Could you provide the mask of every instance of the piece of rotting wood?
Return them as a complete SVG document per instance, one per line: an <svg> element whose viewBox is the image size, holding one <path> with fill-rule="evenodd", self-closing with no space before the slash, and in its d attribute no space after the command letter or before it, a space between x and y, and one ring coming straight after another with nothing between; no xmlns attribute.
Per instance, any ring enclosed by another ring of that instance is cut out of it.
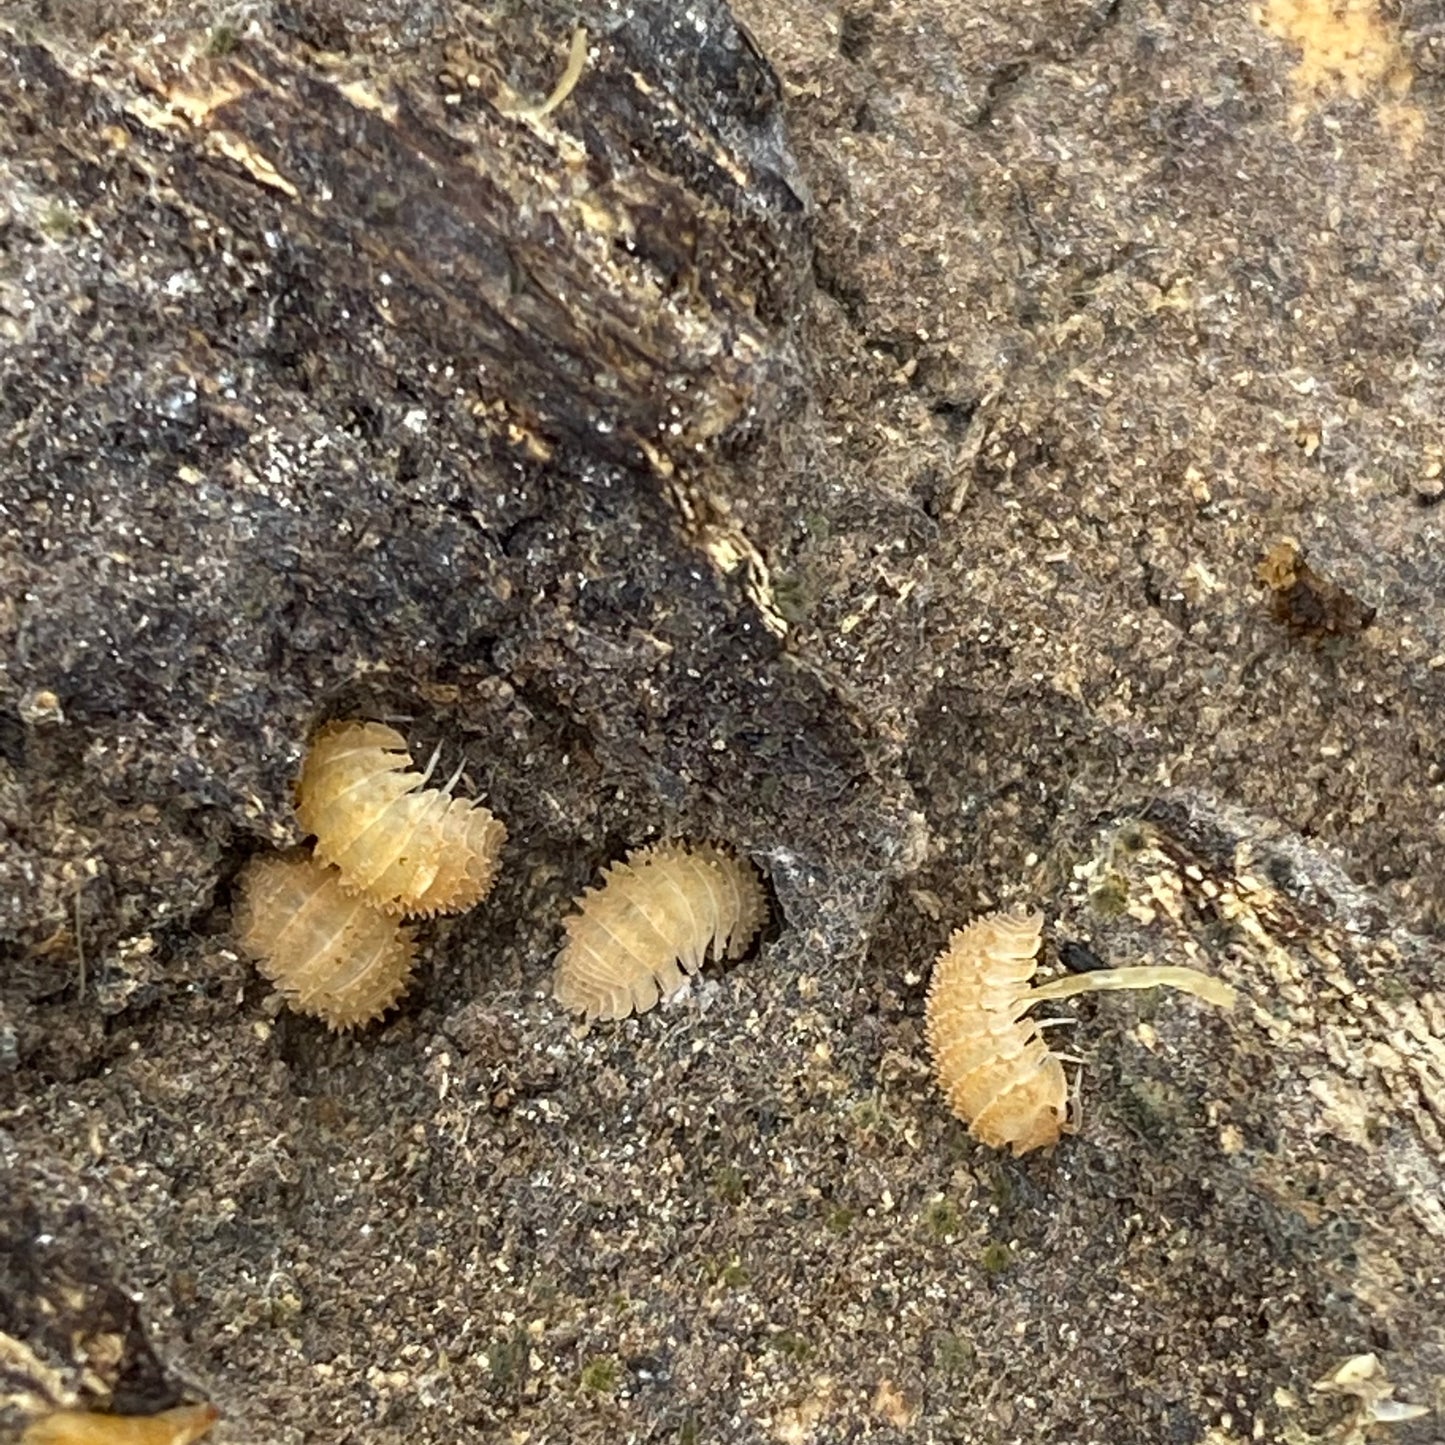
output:
<svg viewBox="0 0 1445 1445"><path fill-rule="evenodd" d="M66 51L22 53L21 83L78 86L73 105L127 118L129 163L167 175L179 203L244 250L282 233L295 266L323 296L367 298L412 369L429 362L454 370L480 424L541 460L560 444L631 466L670 468L722 433L752 429L787 405L801 371L794 324L811 278L811 196L787 140L781 83L760 53L745 43L725 0L654 0L645 6L583 7L558 81L536 104L510 87L519 59L557 46L557 17L536 6L443 6L428 19L425 42L395 43L392 25L360 22L324 53L263 16L207 50L184 28L118 27L101 65ZM354 322L322 334L330 373L371 368L366 328Z"/></svg>
<svg viewBox="0 0 1445 1445"><path fill-rule="evenodd" d="M506 827L478 802L451 797L450 788L426 789L429 774L411 771L412 759L403 736L391 727L376 722L337 722L323 726L308 751L297 789L297 818L316 839L316 858L339 869L344 887L359 892L387 912L412 915L461 912L474 906L490 890L506 835Z"/></svg>
<svg viewBox="0 0 1445 1445"><path fill-rule="evenodd" d="M1255 569L1258 581L1267 588L1271 617L1295 635L1318 643L1325 638L1352 637L1372 625L1378 611L1308 565L1305 550L1288 537L1271 548Z"/></svg>
<svg viewBox="0 0 1445 1445"><path fill-rule="evenodd" d="M412 936L396 919L343 886L338 872L299 850L289 854L266 854L253 859L239 877L232 932L265 977L275 984L293 1010L321 1018L335 1032L377 1020L404 995L410 983L414 954Z"/></svg>
<svg viewBox="0 0 1445 1445"><path fill-rule="evenodd" d="M585 1014L588 1020L611 1020L646 1011L682 987L686 975L699 971L710 947L715 959L742 957L767 916L767 903L755 868L712 844L674 843L639 850L605 870L601 887L588 890L578 901L578 910L563 922L569 939L557 957L553 994L566 1008Z"/></svg>
<svg viewBox="0 0 1445 1445"><path fill-rule="evenodd" d="M1153 966L1106 969L1030 987L1041 939L1043 913L1014 911L986 914L954 933L935 963L927 997L925 1030L938 1081L954 1113L968 1124L970 1135L992 1148L1011 1148L1015 1156L1055 1143L1068 1128L1068 1087L1061 1060L1041 1039L1039 1022L1024 1016L1033 1003L1091 992L1166 986L1187 991L1219 1007L1232 1008L1236 991L1218 979L1189 968Z"/></svg>

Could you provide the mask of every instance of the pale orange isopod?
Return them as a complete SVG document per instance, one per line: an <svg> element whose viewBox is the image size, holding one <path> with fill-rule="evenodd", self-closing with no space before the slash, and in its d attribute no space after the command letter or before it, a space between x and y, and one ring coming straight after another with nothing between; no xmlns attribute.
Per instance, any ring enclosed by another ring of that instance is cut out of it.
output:
<svg viewBox="0 0 1445 1445"><path fill-rule="evenodd" d="M322 1018L332 1030L343 1030L376 1020L403 996L409 984L415 949L409 931L362 896L347 892L336 869L324 866L304 852L265 855L253 859L240 875L232 929L263 975L274 983L294 1010Z"/></svg>
<svg viewBox="0 0 1445 1445"><path fill-rule="evenodd" d="M685 975L699 971L710 946L715 959L742 957L767 916L766 900L756 870L715 845L676 843L639 850L604 871L602 887L588 890L578 901L578 911L563 921L569 939L557 957L553 994L566 1008L585 1014L588 1019L618 1019L648 1010L682 986Z"/></svg>
<svg viewBox="0 0 1445 1445"><path fill-rule="evenodd" d="M953 1112L968 1124L970 1135L992 1148L1010 1147L1016 1156L1058 1142L1068 1124L1068 1088L1061 1061L1042 1041L1037 1022L1024 1016L1034 1003L1088 992L1167 986L1183 989L1222 1007L1233 1007L1236 992L1225 983L1190 968L1146 966L1103 970L1030 987L1041 939L1043 913L1001 912L982 916L955 932L935 963L927 997L925 1031L939 1083Z"/></svg>
<svg viewBox="0 0 1445 1445"><path fill-rule="evenodd" d="M190 1445L204 1436L219 1417L219 1412L211 1403L181 1406L149 1416L127 1416L69 1410L56 1411L33 1422L21 1437L21 1445Z"/></svg>
<svg viewBox="0 0 1445 1445"><path fill-rule="evenodd" d="M339 868L343 883L390 913L424 915L465 911L477 903L490 889L506 834L505 826L479 803L450 796L450 789L426 789L429 774L411 771L412 759L403 736L393 728L376 722L335 722L322 727L309 749L297 789L297 818L316 839L316 857Z"/></svg>

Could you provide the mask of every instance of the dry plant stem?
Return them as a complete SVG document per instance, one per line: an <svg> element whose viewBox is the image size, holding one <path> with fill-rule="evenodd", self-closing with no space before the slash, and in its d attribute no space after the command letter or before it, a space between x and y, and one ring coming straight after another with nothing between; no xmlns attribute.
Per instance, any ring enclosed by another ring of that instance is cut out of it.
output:
<svg viewBox="0 0 1445 1445"><path fill-rule="evenodd" d="M1086 993L1168 987L1187 992L1221 1008L1232 1009L1237 1001L1237 990L1219 979L1187 967L1142 965L1134 967L1116 968L1060 978L1031 988L1026 996L1030 1002L1062 999Z"/></svg>
<svg viewBox="0 0 1445 1445"><path fill-rule="evenodd" d="M573 33L567 64L561 77L550 95L538 105L511 108L499 107L509 118L538 120L544 118L560 107L569 97L579 81L585 68L588 52L588 33L585 27L578 27Z"/></svg>
<svg viewBox="0 0 1445 1445"><path fill-rule="evenodd" d="M77 996L79 1001L84 1001L87 987L87 964L84 949L82 931L82 905L83 883L77 887L74 902L75 932L78 978Z"/></svg>

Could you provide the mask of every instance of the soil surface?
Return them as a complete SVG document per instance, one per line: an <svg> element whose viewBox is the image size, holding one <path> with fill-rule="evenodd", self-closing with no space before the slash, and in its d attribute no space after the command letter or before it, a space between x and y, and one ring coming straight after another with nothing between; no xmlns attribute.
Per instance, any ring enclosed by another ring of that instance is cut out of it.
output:
<svg viewBox="0 0 1445 1445"><path fill-rule="evenodd" d="M213 1400L216 1444L709 1442L1228 1445L1445 1439L1445 229L1445 38L1435 0L1206 6L1150 0L913 0L454 4L17 0L0 11L0 1440L53 1406L140 1413ZM508 824L498 886L475 911L422 924L416 986L382 1024L344 1036L283 1008L230 933L232 883L249 857L300 842L291 789L309 735L343 717L385 718ZM1046 911L1045 974L1102 963L1191 964L1243 991L1232 1014L1176 993L1085 996L1047 1036L1080 1075L1072 1136L1020 1160L974 1143L932 1083L921 1018L931 958L970 915L1012 904ZM714 839L757 865L772 906L759 946L641 1018L582 1027L548 997L563 915L609 860L656 838Z"/></svg>

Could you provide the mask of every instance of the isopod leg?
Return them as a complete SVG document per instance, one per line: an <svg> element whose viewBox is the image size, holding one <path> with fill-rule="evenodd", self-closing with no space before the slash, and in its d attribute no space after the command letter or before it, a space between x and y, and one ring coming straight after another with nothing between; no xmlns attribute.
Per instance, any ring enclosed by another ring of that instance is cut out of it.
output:
<svg viewBox="0 0 1445 1445"><path fill-rule="evenodd" d="M1084 1061L1070 1059L1078 1064L1077 1071L1070 1087L1065 1119L1062 1126L1063 1132L1072 1134L1080 1132L1083 1124L1082 1109L1082 1080L1084 1069Z"/></svg>

